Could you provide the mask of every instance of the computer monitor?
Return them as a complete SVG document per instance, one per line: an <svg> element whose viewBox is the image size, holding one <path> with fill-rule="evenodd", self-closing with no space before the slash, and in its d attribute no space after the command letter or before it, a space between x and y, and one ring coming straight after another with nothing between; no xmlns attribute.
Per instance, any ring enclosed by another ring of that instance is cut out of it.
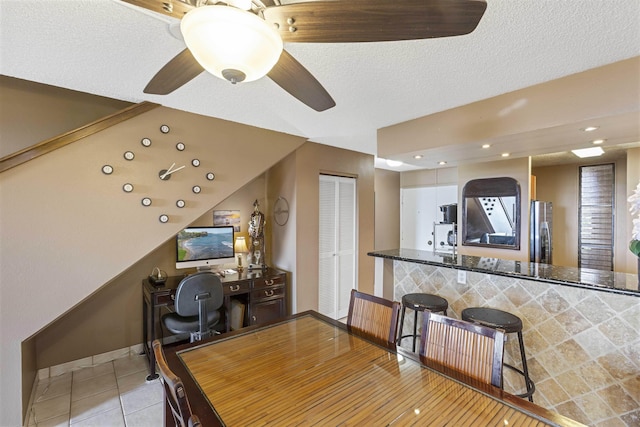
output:
<svg viewBox="0 0 640 427"><path fill-rule="evenodd" d="M216 266L229 263L235 263L234 242L234 226L205 226L203 227L188 227L179 232L176 237L176 253L177 257L176 266L177 269L191 268L198 268L198 270L208 270Z"/></svg>

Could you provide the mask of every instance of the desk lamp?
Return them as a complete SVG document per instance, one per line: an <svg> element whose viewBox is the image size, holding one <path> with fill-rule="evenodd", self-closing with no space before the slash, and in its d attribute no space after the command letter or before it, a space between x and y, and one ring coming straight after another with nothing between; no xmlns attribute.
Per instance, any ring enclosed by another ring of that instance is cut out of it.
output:
<svg viewBox="0 0 640 427"><path fill-rule="evenodd" d="M236 237L234 246L234 250L237 256L237 268L238 272L242 272L244 268L243 265L242 258L243 254L249 252L245 241L245 237Z"/></svg>

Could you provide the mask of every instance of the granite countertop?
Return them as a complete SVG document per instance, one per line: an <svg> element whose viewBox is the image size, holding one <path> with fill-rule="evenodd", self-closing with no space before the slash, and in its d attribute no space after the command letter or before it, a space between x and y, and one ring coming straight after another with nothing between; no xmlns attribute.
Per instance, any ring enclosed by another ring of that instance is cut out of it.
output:
<svg viewBox="0 0 640 427"><path fill-rule="evenodd" d="M410 249L392 249L386 250L369 252L368 256L446 267L491 274L563 285L640 297L639 275L582 268L557 266L545 264L455 254L457 255Z"/></svg>

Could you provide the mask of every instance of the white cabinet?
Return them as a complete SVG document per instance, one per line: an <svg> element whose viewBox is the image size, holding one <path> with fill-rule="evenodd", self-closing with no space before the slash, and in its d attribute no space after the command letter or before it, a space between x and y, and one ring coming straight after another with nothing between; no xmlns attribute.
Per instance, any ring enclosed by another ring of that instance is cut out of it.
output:
<svg viewBox="0 0 640 427"><path fill-rule="evenodd" d="M458 190L457 185L448 185L446 186L438 186L411 188L401 188L401 248L428 250L434 250L434 238L433 234L434 228L434 222L441 222L444 218L439 206L457 203Z"/></svg>

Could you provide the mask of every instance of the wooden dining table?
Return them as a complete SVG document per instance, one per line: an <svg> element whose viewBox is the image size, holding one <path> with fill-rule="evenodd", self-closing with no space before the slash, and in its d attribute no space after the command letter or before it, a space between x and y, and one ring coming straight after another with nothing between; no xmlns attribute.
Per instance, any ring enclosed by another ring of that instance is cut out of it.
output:
<svg viewBox="0 0 640 427"><path fill-rule="evenodd" d="M581 424L489 385L479 384L461 375L420 359L417 355L393 344L377 343L360 336L343 324L311 310L263 326L247 328L197 343L165 348L168 365L183 381L193 411L205 426L554 426L575 427ZM172 425L171 413L165 411L166 425Z"/></svg>

